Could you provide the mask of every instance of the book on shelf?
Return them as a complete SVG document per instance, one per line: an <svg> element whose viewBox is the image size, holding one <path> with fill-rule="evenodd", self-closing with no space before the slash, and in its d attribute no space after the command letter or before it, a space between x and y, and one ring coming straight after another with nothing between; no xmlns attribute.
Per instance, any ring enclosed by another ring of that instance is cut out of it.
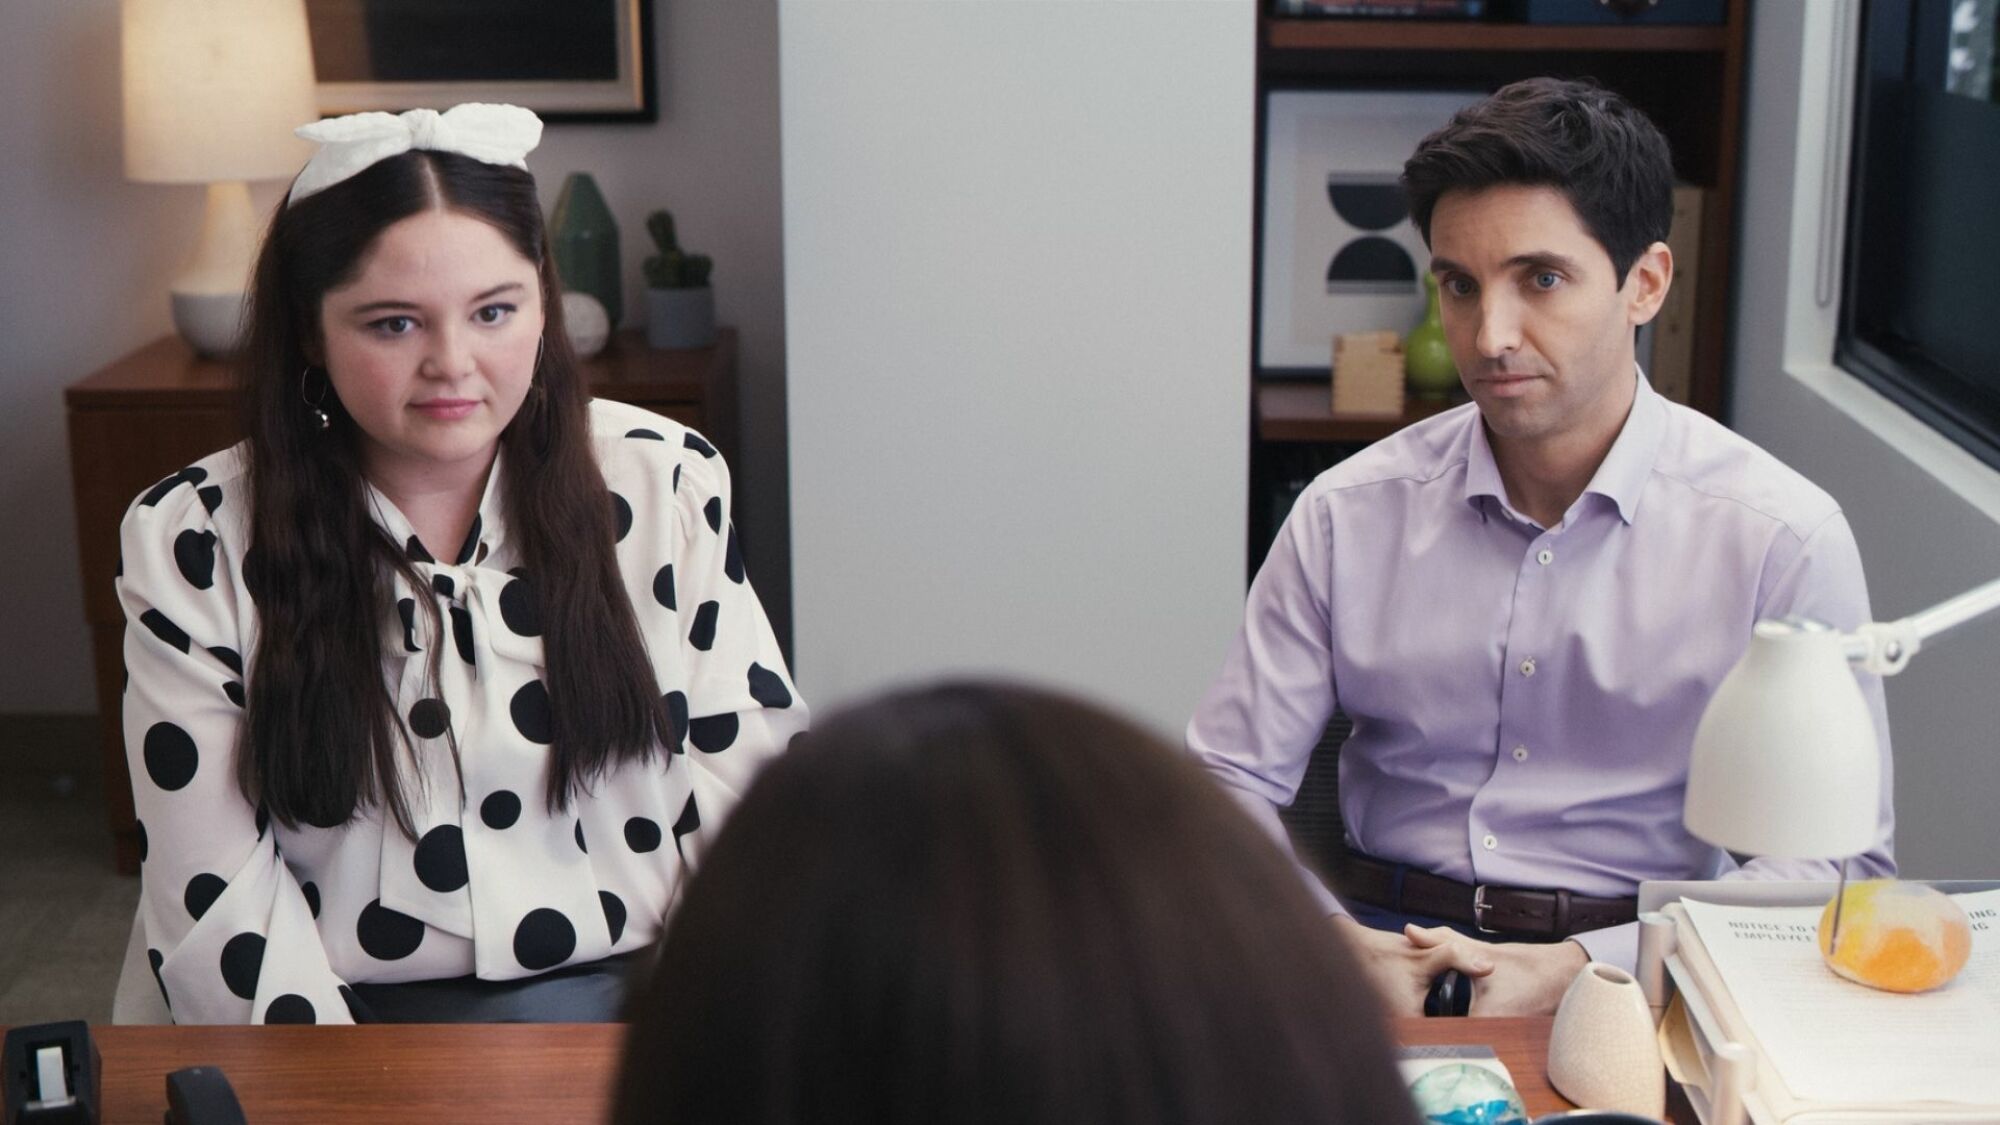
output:
<svg viewBox="0 0 2000 1125"><path fill-rule="evenodd" d="M1272 14L1281 17L1443 19L1471 20L1483 18L1487 9L1486 0L1273 0Z"/></svg>
<svg viewBox="0 0 2000 1125"><path fill-rule="evenodd" d="M1641 364L1655 390L1675 402L1690 404L1693 380L1695 315L1698 293L1702 216L1706 191L1696 186L1681 184L1673 189L1673 218L1667 242L1674 264L1672 281L1665 300L1655 318L1642 331L1641 350L1650 354L1641 357Z"/></svg>
<svg viewBox="0 0 2000 1125"><path fill-rule="evenodd" d="M1953 894L1973 923L1972 957L1951 984L1923 994L1881 992L1839 977L1823 964L1816 939L1821 905L1747 906L1685 899L1663 908L1673 930L1664 964L1676 994L1659 1031L1663 1058L1704 1122L1719 1100L1740 1099L1753 1125L1810 1125L2000 1121L2000 889ZM1747 1088L1724 1092L1716 1050L1724 1043L1739 1043L1751 1052Z"/></svg>

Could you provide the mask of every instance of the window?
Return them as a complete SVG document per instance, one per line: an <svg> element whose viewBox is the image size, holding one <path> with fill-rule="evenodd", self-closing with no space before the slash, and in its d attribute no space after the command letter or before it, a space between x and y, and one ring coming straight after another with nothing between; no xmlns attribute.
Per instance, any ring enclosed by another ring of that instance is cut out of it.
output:
<svg viewBox="0 0 2000 1125"><path fill-rule="evenodd" d="M1863 17L1846 284L1837 361L1986 461L2000 467L2000 285L2000 121L2000 86L1995 77L1996 39L2000 39L2000 0L1868 0Z"/></svg>

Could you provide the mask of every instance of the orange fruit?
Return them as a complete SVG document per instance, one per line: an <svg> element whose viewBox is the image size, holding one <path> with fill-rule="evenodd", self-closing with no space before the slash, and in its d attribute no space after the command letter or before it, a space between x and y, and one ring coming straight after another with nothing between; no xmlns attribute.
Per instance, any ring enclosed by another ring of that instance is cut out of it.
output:
<svg viewBox="0 0 2000 1125"><path fill-rule="evenodd" d="M1828 902L1819 921L1818 944L1823 959L1840 976L1881 990L1909 993L1931 990L1949 983L1968 961L1971 942L1970 921L1962 909L1952 898L1925 885L1894 880L1869 880L1847 886L1837 950L1830 948L1837 900Z"/></svg>

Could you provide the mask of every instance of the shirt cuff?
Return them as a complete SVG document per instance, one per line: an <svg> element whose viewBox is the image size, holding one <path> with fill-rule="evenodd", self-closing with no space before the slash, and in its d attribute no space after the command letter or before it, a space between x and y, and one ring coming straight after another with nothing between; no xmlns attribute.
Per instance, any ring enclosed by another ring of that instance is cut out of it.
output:
<svg viewBox="0 0 2000 1125"><path fill-rule="evenodd" d="M1639 930L1637 921L1572 935L1570 939L1583 947L1591 960L1616 966L1628 972L1636 972L1637 950Z"/></svg>

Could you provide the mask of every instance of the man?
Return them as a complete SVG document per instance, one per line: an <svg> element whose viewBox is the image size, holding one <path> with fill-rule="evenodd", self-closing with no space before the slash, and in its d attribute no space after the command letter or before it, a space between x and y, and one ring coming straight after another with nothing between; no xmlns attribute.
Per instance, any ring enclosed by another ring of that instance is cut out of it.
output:
<svg viewBox="0 0 2000 1125"><path fill-rule="evenodd" d="M1422 142L1403 171L1414 221L1432 251L1446 334L1471 402L1404 430L1323 473L1298 500L1251 589L1243 628L1188 728L1188 745L1273 834L1336 705L1355 725L1340 757L1340 799L1350 847L1325 904L1364 956L1395 1013L1414 1014L1435 975L1452 967L1476 978L1474 1014L1546 1014L1586 959L1633 963L1636 884L1645 879L1728 877L1830 878L1830 863L1755 859L1744 865L1685 832L1680 814L1692 735L1710 694L1744 651L1756 619L1800 615L1848 629L1870 618L1859 554L1840 509L1827 494L1723 426L1654 394L1635 365L1634 331L1657 313L1670 285L1671 160L1663 136L1630 104L1592 85L1536 78L1506 87ZM1884 756L1880 840L1850 871L1892 874L1887 732L1879 679L1863 678Z"/></svg>

